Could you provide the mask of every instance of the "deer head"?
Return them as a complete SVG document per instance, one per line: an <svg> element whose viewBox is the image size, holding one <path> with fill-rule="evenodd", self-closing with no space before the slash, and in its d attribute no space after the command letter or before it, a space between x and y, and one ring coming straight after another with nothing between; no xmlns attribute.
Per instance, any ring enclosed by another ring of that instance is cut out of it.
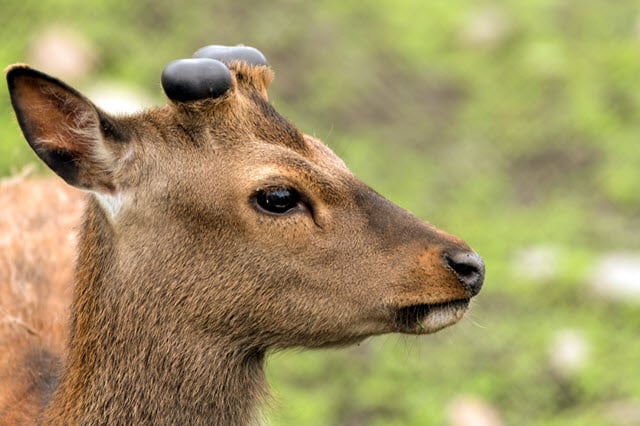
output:
<svg viewBox="0 0 640 426"><path fill-rule="evenodd" d="M60 81L24 65L9 67L7 74L12 103L27 141L43 162L68 183L91 193L80 245L69 354L60 387L82 386L71 377L83 375L84 382L115 388L112 377L119 354L135 367L141 350L147 354L147 364L173 359L172 369L189 368L186 364L200 362L203 372L212 347L224 346L244 355L262 353L268 348L311 347L351 344L373 335L394 332L420 334L435 332L460 320L483 284L484 263L462 240L439 230L388 201L356 178L332 151L315 138L304 134L279 114L267 100L267 90L273 76L262 54L252 48L211 46L197 52L195 58L171 62L161 77L168 104L132 116L113 116L99 109L80 93ZM114 366L108 375L95 372L111 361ZM72 394L58 390L60 402Z"/></svg>

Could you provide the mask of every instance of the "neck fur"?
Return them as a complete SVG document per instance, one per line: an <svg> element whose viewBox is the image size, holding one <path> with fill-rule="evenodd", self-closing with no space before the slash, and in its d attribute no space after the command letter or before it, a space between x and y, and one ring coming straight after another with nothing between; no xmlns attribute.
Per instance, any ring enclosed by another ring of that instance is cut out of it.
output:
<svg viewBox="0 0 640 426"><path fill-rule="evenodd" d="M141 291L122 291L121 284L145 288L138 283L119 283L113 269L115 258L112 229L100 207L92 200L88 209L81 237L67 358L59 382L43 418L44 422L59 423L90 424L95 422L113 424L178 424L245 425L255 423L257 407L267 390L263 371L264 351L247 347L220 336L187 334L165 315L151 315L149 311L154 309L153 302Z"/></svg>

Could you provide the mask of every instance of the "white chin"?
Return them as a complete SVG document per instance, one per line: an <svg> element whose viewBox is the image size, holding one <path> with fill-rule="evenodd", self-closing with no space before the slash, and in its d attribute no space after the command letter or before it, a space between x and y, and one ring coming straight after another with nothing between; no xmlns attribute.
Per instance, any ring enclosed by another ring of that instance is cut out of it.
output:
<svg viewBox="0 0 640 426"><path fill-rule="evenodd" d="M461 305L445 305L432 308L426 316L420 319L418 326L421 332L428 333L433 333L458 322L464 315L468 307Z"/></svg>

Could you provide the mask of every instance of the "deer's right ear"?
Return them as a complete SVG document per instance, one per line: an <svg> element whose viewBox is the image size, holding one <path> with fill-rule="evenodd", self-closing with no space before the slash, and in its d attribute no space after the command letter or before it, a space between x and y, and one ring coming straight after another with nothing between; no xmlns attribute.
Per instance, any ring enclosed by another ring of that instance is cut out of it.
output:
<svg viewBox="0 0 640 426"><path fill-rule="evenodd" d="M116 146L126 140L124 133L119 129L115 120L109 117L78 92L61 81L23 65L13 65L7 69L6 74L12 104L23 133L31 147L44 163L71 185L84 189L110 193L117 189L112 176L112 171L118 156Z"/></svg>

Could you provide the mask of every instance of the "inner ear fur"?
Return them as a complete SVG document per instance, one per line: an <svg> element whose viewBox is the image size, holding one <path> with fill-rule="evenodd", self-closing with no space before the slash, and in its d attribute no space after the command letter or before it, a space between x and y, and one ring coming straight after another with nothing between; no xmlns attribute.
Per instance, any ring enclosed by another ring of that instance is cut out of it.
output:
<svg viewBox="0 0 640 426"><path fill-rule="evenodd" d="M14 65L8 69L6 75L12 104L22 131L30 146L44 163L71 185L85 189L112 192L115 186L109 171L113 165L114 153L108 146L107 138L122 142L126 137L118 127L116 121L100 110L84 96L74 89L59 80L24 65Z"/></svg>

